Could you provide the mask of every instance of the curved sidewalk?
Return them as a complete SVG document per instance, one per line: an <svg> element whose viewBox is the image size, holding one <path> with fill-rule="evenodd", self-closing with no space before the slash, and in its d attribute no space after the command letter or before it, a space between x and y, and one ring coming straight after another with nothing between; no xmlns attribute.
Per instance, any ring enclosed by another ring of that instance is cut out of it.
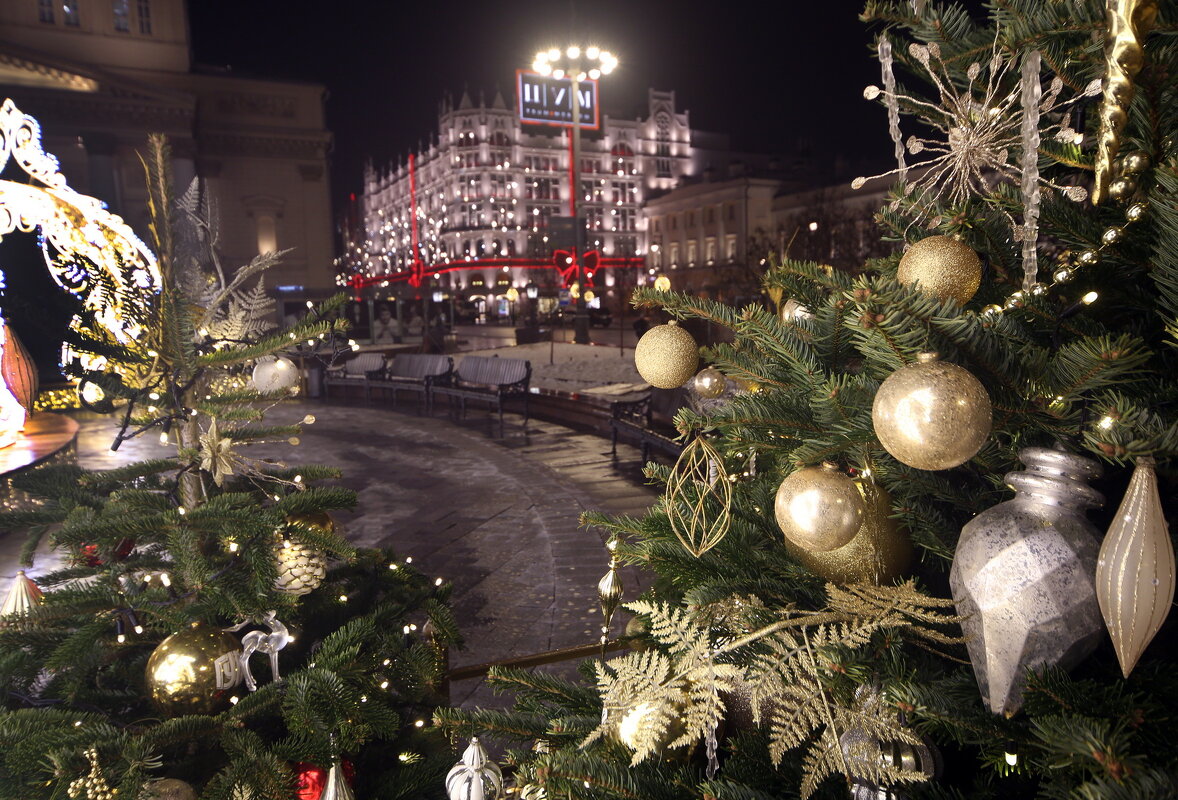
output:
<svg viewBox="0 0 1178 800"><path fill-rule="evenodd" d="M270 445L243 449L245 456L336 466L344 473L341 484L358 492L357 512L336 514L348 539L357 545L390 547L412 558L416 568L454 583L453 603L467 648L450 656L454 667L596 642L601 622L596 586L608 565L599 532L578 527L582 510L599 509L614 513L641 514L657 496L651 487L642 486L637 450L620 446L616 464L609 455L609 441L546 422L531 421L525 429L510 424L504 439L487 436L487 420L474 411L466 424L379 408L330 405L311 401L283 403L267 414L268 422L293 423L312 413L317 422L304 428L300 446ZM79 460L85 467L106 468L161 452L155 441L136 440L116 453L109 453L111 421L86 421L79 437ZM453 684L451 701L456 705L503 705L476 680ZM634 576L625 577L628 599L637 596Z"/></svg>

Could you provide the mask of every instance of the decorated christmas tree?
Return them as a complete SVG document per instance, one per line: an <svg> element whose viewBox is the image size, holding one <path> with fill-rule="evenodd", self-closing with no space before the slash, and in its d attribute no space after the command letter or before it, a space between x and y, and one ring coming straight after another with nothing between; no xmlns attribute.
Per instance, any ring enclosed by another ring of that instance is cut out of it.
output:
<svg viewBox="0 0 1178 800"><path fill-rule="evenodd" d="M35 123L7 103L4 110L29 135L6 137L38 182L64 212L41 223L50 269L84 301L65 347L65 365L89 408L110 411L120 423L113 448L142 435L176 448L169 457L98 472L59 462L11 478L26 502L0 515L3 536L28 535L25 556L30 561L44 539L67 558L65 567L32 578L18 574L0 622L0 798L232 798L238 800L437 796L451 753L424 725L437 701L441 647L457 641L445 587L388 551L354 549L343 537L331 513L355 506L354 493L328 483L339 474L327 468L248 456L248 444L296 441L301 425L267 425L263 414L298 390L299 370L286 354L296 348L328 359L348 345L336 313L344 298L325 301L288 329L275 329L261 275L281 254L267 254L236 270L225 269L218 256L215 204L198 182L174 197L166 142L152 137L144 153L151 215L150 247L96 202L70 191L51 156L41 153Z"/></svg>
<svg viewBox="0 0 1178 800"><path fill-rule="evenodd" d="M769 260L765 305L735 308L687 295L638 290L635 303L729 328L733 341L702 349L675 323L650 330L635 352L639 370L656 387L690 386L709 403L676 416L686 447L675 467L647 466L666 491L647 517L586 519L605 530L618 560L652 571L653 588L630 604L633 653L586 664L587 686L522 672L499 672L495 680L517 698L514 712L438 712L439 722L459 734L503 737L522 797L660 798L1158 798L1178 795L1175 711L1178 695L1173 623L1164 624L1174 596L1174 556L1165 516L1173 511L1173 457L1178 447L1178 97L1177 7L1141 0L1008 0L977 9L915 0L866 7L882 78L864 96L885 106L897 160L893 191L875 220L896 251L852 274L778 254ZM613 571L600 584L607 617L620 598Z"/></svg>

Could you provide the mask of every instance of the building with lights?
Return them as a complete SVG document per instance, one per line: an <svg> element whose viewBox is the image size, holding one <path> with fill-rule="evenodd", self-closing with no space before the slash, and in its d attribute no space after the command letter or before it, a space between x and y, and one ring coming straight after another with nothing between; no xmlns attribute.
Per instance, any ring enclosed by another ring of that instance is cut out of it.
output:
<svg viewBox="0 0 1178 800"><path fill-rule="evenodd" d="M211 73L192 68L185 1L177 0L8 0L0 4L0 92L42 122L44 148L56 156L75 189L103 200L144 238L147 234L146 186L138 152L143 150L148 132L163 132L169 137L178 193L197 175L203 177L220 210L220 248L226 265L243 265L263 251L292 249L267 276L267 287L291 300L324 296L333 290L331 210L326 156L332 140L323 120L324 86L244 77L223 72Z"/></svg>
<svg viewBox="0 0 1178 800"><path fill-rule="evenodd" d="M363 241L350 241L337 278L341 285L387 289L390 296L398 285L437 287L449 295L486 304L489 313L512 286L520 290L529 282L541 287L543 301L570 284L566 252L577 243L570 218L577 214L585 225L579 251L586 254L584 280L599 296L595 302L616 307L622 295L621 286L648 279L648 232L642 210L649 197L672 190L683 179L727 158L727 137L691 129L687 112L676 108L674 92L651 90L643 113L630 120L604 115L597 131L582 131L578 183L575 193L570 188L571 143L568 128L526 124L498 92L488 104L481 96L476 104L465 91L457 105L446 101L440 109L438 128L428 147L391 168L366 170L359 212L363 225Z"/></svg>

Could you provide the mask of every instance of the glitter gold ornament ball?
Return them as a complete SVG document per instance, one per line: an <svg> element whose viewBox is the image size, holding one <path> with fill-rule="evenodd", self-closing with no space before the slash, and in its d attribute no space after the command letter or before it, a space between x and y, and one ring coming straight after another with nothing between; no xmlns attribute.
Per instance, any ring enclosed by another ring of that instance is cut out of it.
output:
<svg viewBox="0 0 1178 800"><path fill-rule="evenodd" d="M942 470L958 466L974 456L988 437L992 423L992 409L990 397L980 382L968 371L956 365L940 361L936 353L921 353L916 363L901 368L884 380L873 401L872 418L875 433L884 449L903 464L924 470Z"/></svg>
<svg viewBox="0 0 1178 800"><path fill-rule="evenodd" d="M639 341L635 349L635 365L642 378L654 387L668 389L681 387L695 374L698 364L698 345L689 333L673 321L657 326L647 331Z"/></svg>
<svg viewBox="0 0 1178 800"><path fill-rule="evenodd" d="M828 551L812 551L794 544L787 538L786 548L795 559L812 572L826 580L839 584L861 583L888 584L905 573L911 565L913 549L908 536L895 519L889 518L892 512L891 498L883 488L867 480L854 480L855 484L863 500L864 508L862 523L848 544Z"/></svg>
<svg viewBox="0 0 1178 800"><path fill-rule="evenodd" d="M901 259L896 277L901 284L915 284L922 293L943 300L952 298L960 305L967 303L979 289L982 272L981 262L976 252L961 242L949 236L935 235L921 240L911 245Z"/></svg>
<svg viewBox="0 0 1178 800"><path fill-rule="evenodd" d="M275 545L275 554L278 576L273 587L279 591L291 595L300 596L311 592L321 584L326 574L327 560L325 552L294 540L278 536ZM329 515L321 512L309 514L293 515L287 518L288 523L299 524L329 532L334 532L334 523Z"/></svg>
<svg viewBox="0 0 1178 800"><path fill-rule="evenodd" d="M834 464L825 463L819 466L806 467L793 473L783 480L777 491L775 501L775 518L786 539L803 549L823 552L841 548L853 539L863 523L864 507L862 496L852 480L837 469Z"/></svg>
<svg viewBox="0 0 1178 800"><path fill-rule="evenodd" d="M238 658L240 647L238 640L218 628L196 621L188 628L173 634L163 640L150 655L145 670L146 683L153 705L162 712L175 716L190 714L213 714L229 706L230 695L242 678Z"/></svg>
<svg viewBox="0 0 1178 800"><path fill-rule="evenodd" d="M721 372L713 367L707 367L699 372L694 378L693 385L696 393L703 398L714 399L723 395L727 387L727 379Z"/></svg>

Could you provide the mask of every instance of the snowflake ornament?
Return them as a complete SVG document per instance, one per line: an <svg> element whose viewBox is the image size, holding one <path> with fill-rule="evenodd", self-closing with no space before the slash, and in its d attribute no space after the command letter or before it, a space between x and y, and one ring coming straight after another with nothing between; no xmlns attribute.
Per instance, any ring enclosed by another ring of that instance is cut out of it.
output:
<svg viewBox="0 0 1178 800"><path fill-rule="evenodd" d="M968 83L962 90L954 85L936 43L909 45L909 55L922 66L939 93L939 104L895 91L886 79L890 72L890 54L882 55L886 89L868 85L863 96L870 101L882 96L890 109L902 104L941 135L937 138L909 137L906 143L909 154L931 153L933 157L912 165L904 165L901 153L899 168L870 178L857 177L851 187L859 189L869 180L923 169L923 173L905 185L905 194L922 199L925 209L915 222L927 221L929 228L938 226L940 218L927 218L934 208L943 203L959 204L972 197L985 197L1002 181L1020 182L1024 171L1012 154L1034 146L1027 140L1023 122L1028 112L1021 83L1012 77L1015 58L999 52L996 39L988 63L973 62L966 71ZM1071 127L1071 105L1100 93L1100 80L1092 81L1081 94L1067 100L1060 99L1064 81L1055 76L1046 91L1039 92L1035 114L1059 114L1059 121L1035 130L1063 142L1079 144L1084 135ZM1039 176L1038 183L1059 191L1077 203L1088 196L1082 186L1063 185ZM1017 236L1023 237L1012 220ZM897 199L891 209L900 207Z"/></svg>

